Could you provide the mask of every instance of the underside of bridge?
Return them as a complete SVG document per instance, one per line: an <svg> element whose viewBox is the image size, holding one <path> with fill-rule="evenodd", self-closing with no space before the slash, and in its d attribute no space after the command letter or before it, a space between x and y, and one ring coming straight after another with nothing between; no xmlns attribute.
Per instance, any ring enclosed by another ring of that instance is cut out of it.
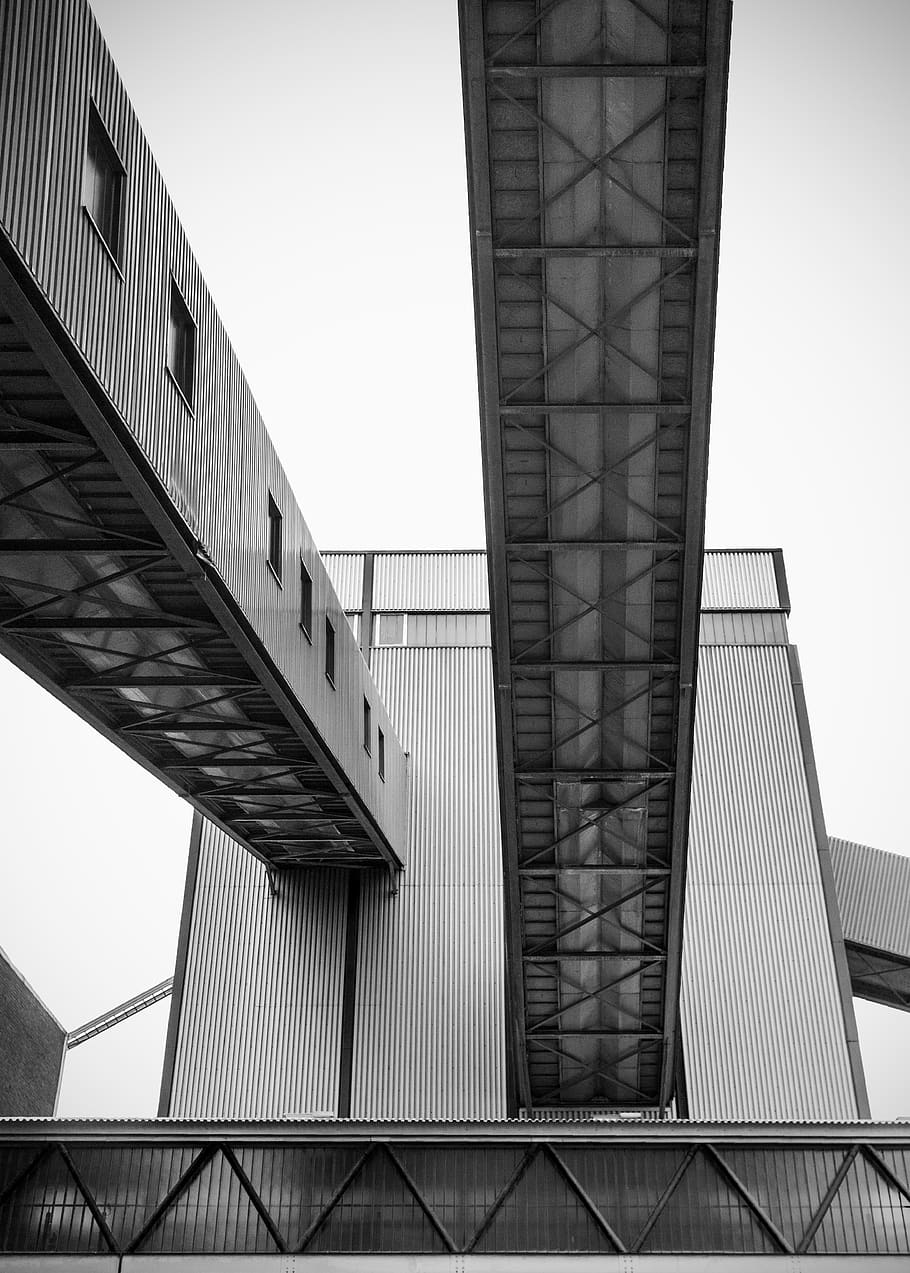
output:
<svg viewBox="0 0 910 1273"><path fill-rule="evenodd" d="M663 1107L673 1098L681 940L729 29L728 0L462 0L461 18L506 880L513 1107Z"/></svg>
<svg viewBox="0 0 910 1273"><path fill-rule="evenodd" d="M67 339L48 314L46 325L5 270L0 281L0 651L77 713L271 866L323 865L374 866L393 859L389 847L311 731L294 696L284 691L264 651L258 650L230 596L223 596L203 553L186 541L138 456L131 458L77 376L78 357L67 360Z"/></svg>

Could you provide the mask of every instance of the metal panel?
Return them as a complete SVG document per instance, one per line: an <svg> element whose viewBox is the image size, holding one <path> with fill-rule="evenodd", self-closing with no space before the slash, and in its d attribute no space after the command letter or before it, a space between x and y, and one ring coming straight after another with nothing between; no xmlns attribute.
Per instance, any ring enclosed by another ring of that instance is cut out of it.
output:
<svg viewBox="0 0 910 1273"><path fill-rule="evenodd" d="M740 1125L732 1127L652 1124L647 1130L577 1124L280 1124L182 1125L102 1124L46 1128L13 1122L4 1128L0 1151L0 1252L12 1254L112 1254L138 1257L154 1269L156 1255L231 1256L281 1252L283 1268L299 1253L312 1268L358 1269L380 1254L409 1258L406 1267L418 1270L427 1254L445 1259L430 1268L473 1268L484 1256L500 1258L478 1268L501 1269L504 1256L523 1256L522 1267L549 1268L540 1256L581 1258L581 1269L661 1269L654 1256L670 1257L670 1268L756 1267L749 1256L776 1257L778 1268L815 1267L815 1255L902 1256L910 1255L910 1144L905 1125Z"/></svg>
<svg viewBox="0 0 910 1273"><path fill-rule="evenodd" d="M362 605L363 587L364 553L331 552L322 554L321 559L342 607L347 612L359 611Z"/></svg>
<svg viewBox="0 0 910 1273"><path fill-rule="evenodd" d="M829 840L838 907L842 923L853 994L910 1012L910 859L831 836Z"/></svg>
<svg viewBox="0 0 910 1273"><path fill-rule="evenodd" d="M266 868L211 824L204 822L180 1017L170 1111L179 1116L246 1117L332 1113L336 1107L345 920L346 872L325 869L282 872L272 889Z"/></svg>
<svg viewBox="0 0 910 1273"><path fill-rule="evenodd" d="M718 646L701 648L693 788L682 1003L685 1067L690 1115L697 1118L831 1118L855 1116L857 1111L815 837L804 753L799 735L787 648L777 646Z"/></svg>
<svg viewBox="0 0 910 1273"><path fill-rule="evenodd" d="M675 5L588 0L542 5L530 0L461 0L463 66L504 839L513 1105L667 1105L673 1086L704 511L729 19L727 0Z"/></svg>
<svg viewBox="0 0 910 1273"><path fill-rule="evenodd" d="M889 951L910 960L910 859L905 857L834 837L829 838L839 907L843 923L845 940L851 943Z"/></svg>
<svg viewBox="0 0 910 1273"><path fill-rule="evenodd" d="M5 505L0 534L2 645L9 657L256 853L279 862L392 860L403 841L406 774L403 756L288 484L86 0L12 0L0 10L0 140L5 167L0 192L0 489ZM87 125L96 110L124 167L121 248L112 255L81 201ZM176 283L197 328L194 403L188 403L165 366L170 290ZM241 801L238 792L276 784L285 812L292 801L307 827L322 826L322 843L270 824L250 826L259 801ZM384 783L360 742L360 705L365 694L387 739ZM313 640L300 632L299 562L302 556L313 579ZM282 548L275 572L268 561L268 498L282 514ZM324 620L337 632L334 688L324 675ZM235 691L219 701L214 731L202 724L212 693L199 684ZM129 670L129 686L111 683Z"/></svg>
<svg viewBox="0 0 910 1273"><path fill-rule="evenodd" d="M788 605L780 595L775 555L772 551L754 550L750 551L709 551L705 553L703 586L701 606L703 611L718 610L758 611L787 609Z"/></svg>
<svg viewBox="0 0 910 1273"><path fill-rule="evenodd" d="M701 613L699 645L786 645L788 641L786 616L782 613L746 612L718 612Z"/></svg>
<svg viewBox="0 0 910 1273"><path fill-rule="evenodd" d="M449 552L380 553L375 554L373 610L426 610L487 611L489 603L485 552L477 551Z"/></svg>
<svg viewBox="0 0 910 1273"><path fill-rule="evenodd" d="M363 1117L489 1118L505 1113L502 884L489 648L381 647L373 650L373 671L411 760L408 866L393 894L385 877L365 877L362 888L352 1115Z"/></svg>

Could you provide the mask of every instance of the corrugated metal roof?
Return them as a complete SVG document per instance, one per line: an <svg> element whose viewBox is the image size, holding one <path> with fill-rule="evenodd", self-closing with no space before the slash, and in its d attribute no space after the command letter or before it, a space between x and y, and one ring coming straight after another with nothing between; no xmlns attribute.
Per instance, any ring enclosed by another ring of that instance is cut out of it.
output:
<svg viewBox="0 0 910 1273"><path fill-rule="evenodd" d="M690 1114L704 1119L749 1115L758 1119L789 1117L849 1118L857 1114L802 749L786 648L778 646L712 646L700 650L682 1002L683 1032Z"/></svg>
<svg viewBox="0 0 910 1273"><path fill-rule="evenodd" d="M725 1118L710 1119L636 1119L606 1113L587 1120L573 1114L560 1123L552 1119L514 1118L447 1119L443 1118L352 1118L340 1119L248 1117L239 1118L173 1117L149 1119L125 1117L67 1117L33 1116L0 1119L4 1141L46 1139L49 1131L63 1140L80 1133L100 1139L110 1132L111 1139L148 1138L238 1137L248 1131L255 1137L284 1140L381 1135L393 1136L398 1128L403 1136L416 1139L423 1128L434 1137L495 1137L501 1133L547 1139L561 1136L590 1137L603 1127L605 1138L629 1140L708 1140L726 1135L732 1138L786 1139L807 1132L814 1139L855 1139L858 1134L876 1140L903 1139L907 1134L910 1117L886 1120L809 1118L751 1119Z"/></svg>
<svg viewBox="0 0 910 1273"><path fill-rule="evenodd" d="M905 857L831 836L829 840L839 909L847 942L895 953L910 960L910 858Z"/></svg>
<svg viewBox="0 0 910 1273"><path fill-rule="evenodd" d="M780 594L774 554L771 550L737 551L710 551L705 553L703 584L701 605L702 610L740 610L755 611L788 609L788 603Z"/></svg>

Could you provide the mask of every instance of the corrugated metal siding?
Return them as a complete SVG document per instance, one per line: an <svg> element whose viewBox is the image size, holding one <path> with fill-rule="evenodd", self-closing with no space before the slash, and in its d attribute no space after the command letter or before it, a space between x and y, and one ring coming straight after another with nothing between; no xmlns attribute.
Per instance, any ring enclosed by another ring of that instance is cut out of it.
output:
<svg viewBox="0 0 910 1273"><path fill-rule="evenodd" d="M705 553L701 610L775 610L784 607L779 592L773 553L769 551L710 551Z"/></svg>
<svg viewBox="0 0 910 1273"><path fill-rule="evenodd" d="M278 878L278 896L272 896L264 867L207 821L203 827L175 1067L171 1114L188 1117L262 1117L294 1112L335 1111L337 1102L338 1056L346 911L346 872L327 870L284 872Z"/></svg>
<svg viewBox="0 0 910 1273"><path fill-rule="evenodd" d="M340 602L345 611L360 611L362 604L364 557L362 553L333 553L323 553L321 559Z"/></svg>
<svg viewBox="0 0 910 1273"><path fill-rule="evenodd" d="M839 910L843 924L845 941L895 953L910 960L910 859L831 836L829 840Z"/></svg>
<svg viewBox="0 0 910 1273"><path fill-rule="evenodd" d="M786 648L766 647L704 647L700 652L682 996L683 1037L690 1110L692 1118L849 1118L857 1115L844 1029Z"/></svg>
<svg viewBox="0 0 910 1273"><path fill-rule="evenodd" d="M403 841L406 771L395 737L302 516L113 63L86 0L11 0L0 8L0 148L4 161L4 180L0 184L0 225L95 375L200 546L200 558L223 579L244 616L299 699L316 730L394 847ZM81 190L87 122L93 100L125 167L121 260L117 269L82 205ZM191 413L165 369L170 280L174 276L197 326L195 411ZM386 734L386 782L381 782L360 741L360 710L364 694L372 701L375 722ZM267 568L267 499L270 491L283 515L283 589ZM313 579L314 645L308 646L299 629L299 561L302 556ZM337 672L334 692L325 679L321 641L325 615L335 624Z"/></svg>
<svg viewBox="0 0 910 1273"><path fill-rule="evenodd" d="M407 553L379 553L375 556L373 610L482 610L489 610L486 553L469 552Z"/></svg>
<svg viewBox="0 0 910 1273"><path fill-rule="evenodd" d="M352 1117L492 1118L505 1115L502 888L490 649L385 647L374 651L374 672L411 759L409 863L394 897L385 877L363 879Z"/></svg>
<svg viewBox="0 0 910 1273"><path fill-rule="evenodd" d="M784 645L788 643L787 621L784 613L748 612L721 612L701 614L699 645Z"/></svg>

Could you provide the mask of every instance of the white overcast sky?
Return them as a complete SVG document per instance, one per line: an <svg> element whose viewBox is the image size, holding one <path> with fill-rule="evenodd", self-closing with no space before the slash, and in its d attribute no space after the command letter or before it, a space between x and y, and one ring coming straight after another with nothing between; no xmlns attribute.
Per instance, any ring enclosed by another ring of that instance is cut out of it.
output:
<svg viewBox="0 0 910 1273"><path fill-rule="evenodd" d="M92 0L93 7L315 538L322 548L481 547L484 531L455 0ZM829 832L906 854L909 695L902 650L908 631L906 481L910 451L906 385L910 256L904 249L910 188L910 4L905 0L736 0L729 104L708 513L708 546L781 546L785 556ZM0 943L68 1029L172 972L190 821L188 808L7 664L0 662L6 887L0 895ZM71 1053L60 1111L114 1114L154 1112L167 1009L165 1004ZM910 1114L910 1017L857 1005L875 1115Z"/></svg>

